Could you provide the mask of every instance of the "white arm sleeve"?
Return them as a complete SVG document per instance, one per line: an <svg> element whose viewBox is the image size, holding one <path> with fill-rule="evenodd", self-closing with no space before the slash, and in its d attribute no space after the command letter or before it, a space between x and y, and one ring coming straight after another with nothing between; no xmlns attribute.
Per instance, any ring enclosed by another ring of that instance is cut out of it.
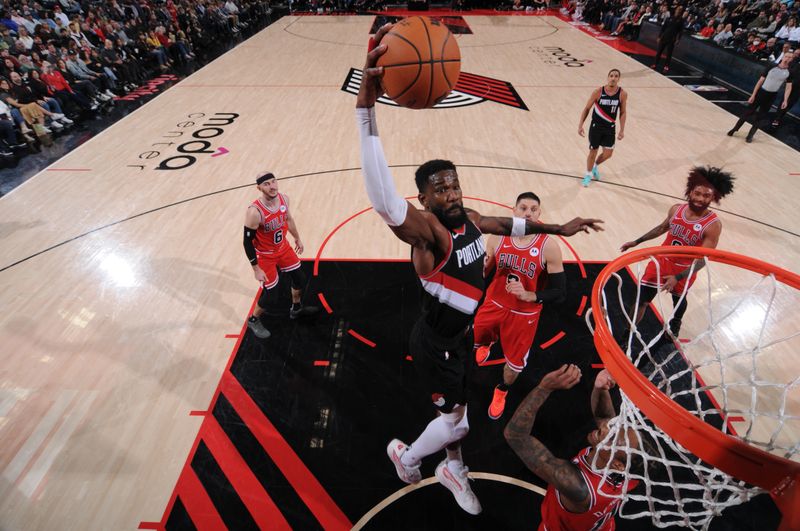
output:
<svg viewBox="0 0 800 531"><path fill-rule="evenodd" d="M369 199L375 210L389 226L400 226L405 220L409 203L397 194L391 173L385 158L377 130L374 107L372 108L356 108L356 115L360 136L362 170Z"/></svg>

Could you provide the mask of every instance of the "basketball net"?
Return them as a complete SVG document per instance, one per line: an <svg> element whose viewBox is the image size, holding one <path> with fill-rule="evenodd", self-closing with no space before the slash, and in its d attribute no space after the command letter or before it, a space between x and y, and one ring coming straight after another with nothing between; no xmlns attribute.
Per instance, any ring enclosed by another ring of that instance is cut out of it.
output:
<svg viewBox="0 0 800 531"><path fill-rule="evenodd" d="M609 450L627 464L623 473L610 468L611 458L604 467L598 467L598 451L591 465L604 476L599 489L607 496L620 498L619 515L625 518L650 517L655 527L680 526L706 530L712 519L727 508L747 501L768 489L774 489L781 476L798 478L800 442L800 371L786 358L800 352L800 328L777 309L800 302L796 283L787 284L785 278L739 262L747 258L716 250L710 259L694 249L688 255L671 247L638 250L611 263L595 285L592 310L585 316L605 365L620 384L621 403L618 416L609 423L609 432L597 448ZM648 266L660 280L664 258L677 256L699 276L691 292L686 283L673 301L666 295L657 295L652 304L663 317L660 324L650 310L637 326L635 312L642 298L641 280ZM722 456L730 446L744 447L746 451L769 462L774 469L770 480L745 470L744 455ZM690 302L682 323L691 340L679 340L669 328L676 310L685 301ZM620 362L629 368L642 385L638 390L622 372ZM661 407L645 406L649 396L660 393ZM693 416L675 420L681 412L666 411L675 405ZM717 431L697 438L693 432L713 426ZM610 482L622 485L621 494L612 494ZM635 282L623 280L625 266ZM592 313L598 328L593 330Z"/></svg>

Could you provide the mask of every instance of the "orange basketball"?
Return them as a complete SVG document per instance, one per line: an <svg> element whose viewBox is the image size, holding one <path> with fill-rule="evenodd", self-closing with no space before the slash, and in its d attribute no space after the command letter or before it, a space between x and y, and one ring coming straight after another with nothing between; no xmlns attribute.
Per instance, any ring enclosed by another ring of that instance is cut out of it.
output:
<svg viewBox="0 0 800 531"><path fill-rule="evenodd" d="M385 67L382 82L386 95L400 105L414 109L430 108L445 97L456 85L460 72L460 51L456 40L446 26L441 22L421 16L413 16L397 22L381 41L388 49L378 60L378 66Z"/></svg>

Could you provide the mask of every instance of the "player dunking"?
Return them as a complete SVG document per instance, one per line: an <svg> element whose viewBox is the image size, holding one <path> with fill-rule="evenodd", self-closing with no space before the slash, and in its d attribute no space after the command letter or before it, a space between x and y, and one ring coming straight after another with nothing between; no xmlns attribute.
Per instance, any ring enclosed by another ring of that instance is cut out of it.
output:
<svg viewBox="0 0 800 531"><path fill-rule="evenodd" d="M608 74L606 85L594 90L581 114L578 132L580 136L585 136L583 123L591 110L592 114L589 132L589 153L587 158L586 173L582 181L583 186L588 186L593 178L599 180L599 173L598 166L610 158L613 154L616 139L623 140L626 121L627 92L618 85L622 73L617 69L611 69ZM616 134L617 116L620 125L618 134ZM602 147L602 152L598 157L598 149Z"/></svg>
<svg viewBox="0 0 800 531"><path fill-rule="evenodd" d="M487 272L494 267L495 275L487 291L486 299L475 316L474 333L476 345L486 345L499 340L506 360L502 381L495 389L488 412L489 418L496 419L502 416L509 387L515 382L520 372L524 369L537 328L543 303L562 301L565 295L566 283L561 251L556 241L544 234L534 234L521 237L490 236L487 242ZM513 212L514 216L536 223L540 215L540 198L531 192L518 195ZM489 351L487 345L476 349L476 361L480 364L488 359Z"/></svg>
<svg viewBox="0 0 800 531"><path fill-rule="evenodd" d="M594 470L591 465L597 453L596 467L601 470L607 466L616 471L625 471L628 457L624 447L652 449L634 429L620 430L617 436L617 447L622 448L614 453L600 445L609 432L609 420L616 416L609 391L616 383L605 369L597 375L591 397L592 412L598 429L587 435L589 445L570 461L557 458L531 433L537 412L553 390L572 388L581 378L580 370L574 365L564 366L545 375L539 384L523 401L504 430L505 439L529 470L549 483L541 508L541 522L538 531L575 531L582 530L611 531L615 530L614 516L620 501L619 495L623 492L624 484L607 480L601 488L602 475ZM629 468L635 471L643 466L642 458L634 454ZM637 487L639 481L631 479L627 485L627 493Z"/></svg>
<svg viewBox="0 0 800 531"><path fill-rule="evenodd" d="M532 233L553 233L571 235L579 231L600 230L599 220L577 218L564 225L535 224L520 218L486 217L463 207L462 194L455 166L450 161L430 160L417 169L415 179L419 193L418 198L425 210L419 210L403 199L396 191L378 134L374 105L380 93L380 78L384 69L375 66L378 57L388 49L379 42L392 25L388 24L382 27L371 40L372 49L367 56L363 79L357 99L356 114L360 136L362 167L368 196L373 207L399 239L411 245L413 266L427 295L426 308L414 326L409 341L409 350L419 377L439 415L428 424L421 435L409 446L396 439L390 441L387 451L401 480L413 484L421 480L420 463L423 458L447 448L447 459L437 465L435 477L451 491L460 507L471 514L478 514L482 507L468 484L468 470L461 457L460 441L468 433L466 375L473 344L471 325L474 313L484 290L483 263L485 252L481 233L520 236Z"/></svg>
<svg viewBox="0 0 800 531"><path fill-rule="evenodd" d="M306 277L301 268L301 264L297 254L302 254L303 246L296 225L289 209L289 199L286 195L279 193L277 180L272 173L265 173L257 178L256 185L262 195L248 206L246 214L243 243L246 255L253 269L255 279L261 283L262 291L254 310L248 321L248 328L259 338L264 339L270 337L270 332L263 324L261 318L268 300L278 283L278 268L282 272L288 272L291 278L292 306L290 310L290 318L294 319L304 315L316 313L318 307L301 305L302 290L306 285ZM293 250L285 237L287 232L291 234L296 244Z"/></svg>
<svg viewBox="0 0 800 531"><path fill-rule="evenodd" d="M667 233L663 246L682 245L716 248L722 231L722 224L716 214L708 209L712 201L718 204L721 199L731 193L734 187L734 176L715 167L694 167L690 171L685 190L686 203L672 205L664 221L637 239L623 244L619 251L623 252L643 242ZM673 315L668 327L674 336L678 335L687 306L686 296L680 301L687 281L689 288L695 280L697 271L705 265L702 259L691 260L665 256L656 258L659 264L658 272L655 263L650 262L641 281L640 305L636 310L635 323L639 322L656 294L659 286L662 290L671 292L674 306Z"/></svg>

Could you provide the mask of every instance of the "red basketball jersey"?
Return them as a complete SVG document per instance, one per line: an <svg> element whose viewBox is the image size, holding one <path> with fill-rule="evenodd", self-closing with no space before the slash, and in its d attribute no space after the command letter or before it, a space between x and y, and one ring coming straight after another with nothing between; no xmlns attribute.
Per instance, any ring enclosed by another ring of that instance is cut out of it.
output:
<svg viewBox="0 0 800 531"><path fill-rule="evenodd" d="M708 226L718 221L717 215L710 211L700 219L692 221L685 218L688 210L688 204L684 204L679 206L674 215L670 221L669 230L662 245L667 246L699 246L702 242L704 232ZM687 259L673 261L678 265L689 267L693 260Z"/></svg>
<svg viewBox="0 0 800 531"><path fill-rule="evenodd" d="M278 206L273 209L271 209L262 202L260 198L255 200L252 204L258 209L261 216L261 222L257 231L254 245L258 253L265 254L271 254L279 252L286 246L287 220L288 208L284 196L278 193Z"/></svg>
<svg viewBox="0 0 800 531"><path fill-rule="evenodd" d="M538 311L542 305L538 303L521 301L517 297L506 291L506 284L512 280L520 281L526 291L536 291L541 288L545 275L544 246L548 238L546 234L537 234L527 246L522 247L517 245L510 236L502 236L495 252L495 276L487 292L487 300L491 300L511 310L522 313L532 313Z"/></svg>
<svg viewBox="0 0 800 531"><path fill-rule="evenodd" d="M571 513L561 505L559 492L550 484L541 506L542 521L539 527L539 531L613 531L615 527L614 515L620 502L619 498L605 496L603 493L618 495L622 490L622 485L618 486L608 482L604 483L601 492L599 486L603 475L592 470L591 466L586 458L592 447L587 447L571 460L578 468L589 489L590 495L590 507L585 513ZM630 480L628 484L628 490L633 490L639 483L635 480Z"/></svg>

